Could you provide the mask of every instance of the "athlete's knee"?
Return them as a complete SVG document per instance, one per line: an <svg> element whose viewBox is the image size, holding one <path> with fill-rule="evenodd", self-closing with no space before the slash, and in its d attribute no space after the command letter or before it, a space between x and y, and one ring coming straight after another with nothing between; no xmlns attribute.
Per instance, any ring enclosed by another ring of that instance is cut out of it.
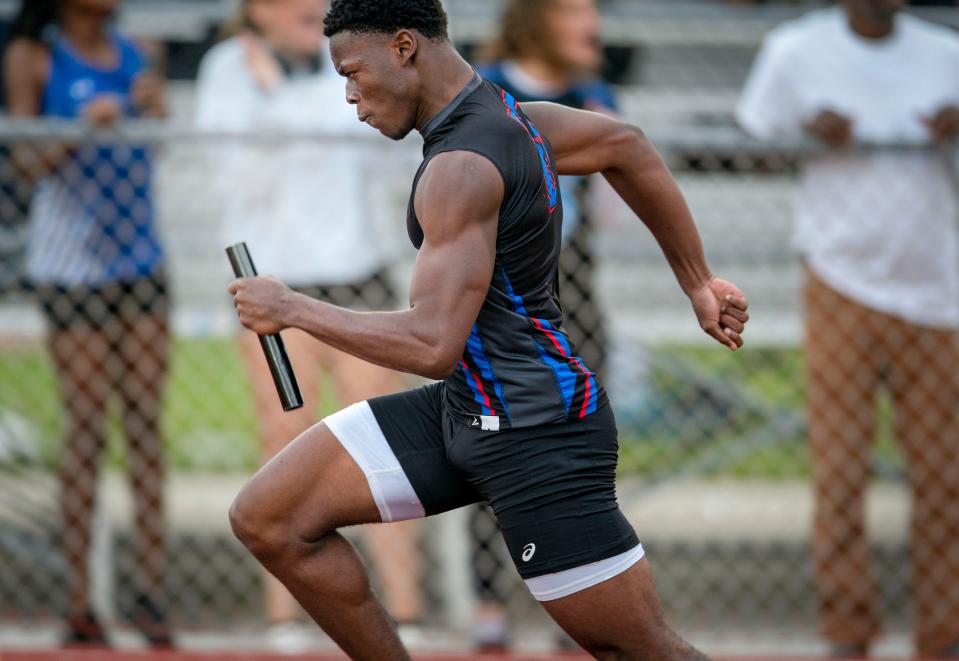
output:
<svg viewBox="0 0 959 661"><path fill-rule="evenodd" d="M234 534L256 558L263 562L280 557L286 557L307 551L336 530L331 518L325 518L322 512L311 512L308 529L298 523L298 513L285 509L269 498L269 490L254 479L241 490L232 503L229 512L229 521Z"/></svg>
<svg viewBox="0 0 959 661"><path fill-rule="evenodd" d="M245 488L237 496L232 503L229 512L229 520L234 535L257 557L268 552L278 541L279 535L267 516L264 516L263 508L248 496Z"/></svg>
<svg viewBox="0 0 959 661"><path fill-rule="evenodd" d="M229 511L229 521L234 534L250 551L258 559L263 560L281 553L289 546L293 534L288 525L282 518L275 515L266 503L251 494L249 488L244 488L233 501Z"/></svg>

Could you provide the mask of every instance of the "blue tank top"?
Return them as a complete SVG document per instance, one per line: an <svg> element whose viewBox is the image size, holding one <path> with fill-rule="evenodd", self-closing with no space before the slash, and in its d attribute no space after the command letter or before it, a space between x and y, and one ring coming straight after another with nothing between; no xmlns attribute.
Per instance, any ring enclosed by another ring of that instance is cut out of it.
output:
<svg viewBox="0 0 959 661"><path fill-rule="evenodd" d="M156 232L151 185L152 159L150 146L126 143L83 142L60 168L39 186L33 215L36 228L28 252L28 272L34 280L70 285L94 285L133 280L156 273L162 264L163 252ZM114 94L128 118L137 115L131 99L131 90L136 77L145 69L145 58L133 42L113 31L111 37L115 46L117 66L108 69L83 60L61 34L52 39L50 75L43 94L41 112L43 116L70 120L80 118L86 105L97 96Z"/></svg>

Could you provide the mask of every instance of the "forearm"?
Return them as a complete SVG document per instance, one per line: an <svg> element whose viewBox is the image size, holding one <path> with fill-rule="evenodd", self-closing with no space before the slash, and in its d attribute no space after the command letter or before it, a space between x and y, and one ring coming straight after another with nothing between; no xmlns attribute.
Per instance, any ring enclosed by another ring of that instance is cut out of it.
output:
<svg viewBox="0 0 959 661"><path fill-rule="evenodd" d="M611 167L604 170L603 174L619 195L650 230L663 252L684 292L689 293L704 285L711 277L699 233L687 204L674 178L653 146L637 129L632 129L621 140Z"/></svg>
<svg viewBox="0 0 959 661"><path fill-rule="evenodd" d="M25 143L16 144L12 151L12 161L20 174L33 184L57 172L70 159L76 148L64 143L35 142Z"/></svg>
<svg viewBox="0 0 959 661"><path fill-rule="evenodd" d="M423 322L421 314L413 308L397 312L358 312L333 305L299 294L293 293L284 324L304 331L323 343L372 363L391 369L434 379L442 379L447 376L455 360L443 347L441 333L433 325Z"/></svg>

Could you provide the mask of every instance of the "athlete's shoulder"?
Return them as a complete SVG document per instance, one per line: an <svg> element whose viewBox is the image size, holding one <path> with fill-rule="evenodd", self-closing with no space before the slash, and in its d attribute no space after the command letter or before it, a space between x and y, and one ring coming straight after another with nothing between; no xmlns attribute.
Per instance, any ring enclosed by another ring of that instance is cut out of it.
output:
<svg viewBox="0 0 959 661"><path fill-rule="evenodd" d="M466 100L463 105L467 110L469 114L499 116L501 112L505 112L505 107L503 99L506 94L503 87L494 81L489 79L483 78L482 83Z"/></svg>
<svg viewBox="0 0 959 661"><path fill-rule="evenodd" d="M515 106L515 100L499 86L485 79L476 90L466 98L451 118L447 134L450 139L464 140L490 145L494 145L516 131L518 127L511 121L510 106Z"/></svg>

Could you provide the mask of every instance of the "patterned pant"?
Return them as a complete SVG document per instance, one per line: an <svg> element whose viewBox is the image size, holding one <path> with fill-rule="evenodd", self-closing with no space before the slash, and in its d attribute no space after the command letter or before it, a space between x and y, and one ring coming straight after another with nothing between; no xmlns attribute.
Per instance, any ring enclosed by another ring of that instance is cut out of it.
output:
<svg viewBox="0 0 959 661"><path fill-rule="evenodd" d="M824 635L836 644L868 644L878 633L877 593L864 523L865 495L869 479L877 416L877 394L882 386L888 391L892 405L892 427L905 461L912 500L910 547L916 616L916 647L920 657L931 658L959 640L959 332L921 327L862 306L838 293L809 272L805 289L809 442L813 466L816 507L813 534L813 551Z"/></svg>

